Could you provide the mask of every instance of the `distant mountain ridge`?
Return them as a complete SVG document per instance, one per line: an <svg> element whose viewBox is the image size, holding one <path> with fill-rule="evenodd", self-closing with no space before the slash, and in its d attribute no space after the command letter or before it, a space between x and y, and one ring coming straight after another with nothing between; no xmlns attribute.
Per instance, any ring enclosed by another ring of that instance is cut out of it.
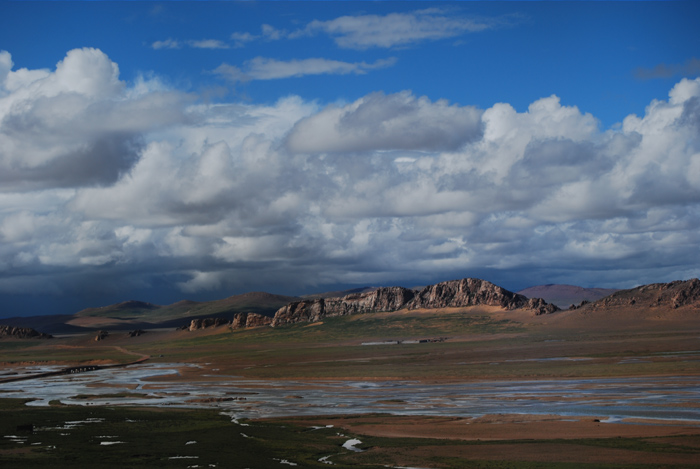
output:
<svg viewBox="0 0 700 469"><path fill-rule="evenodd" d="M89 308L72 315L21 317L0 319L0 325L10 325L16 328L32 328L50 333L81 333L87 330L104 329L113 330L182 327L193 330L226 323L233 329L320 321L325 317L378 312L391 312L401 310L464 307L481 305L498 307L505 311L522 310L537 315L557 313L560 309L545 298L529 298L521 293L514 293L482 279L467 278L429 285L418 290L401 287L364 287L341 297L330 295L311 299L258 292L252 292L208 302L184 300L165 306L132 300L98 308ZM575 304L570 313L561 316L572 318L582 315L589 319L613 317L619 313L631 318L664 317L679 317L692 318L700 308L700 279L651 284L625 290L574 287L570 285L544 285L520 291L532 294L539 293L552 300L552 293L569 293L569 304ZM610 291L614 293L592 301L590 294L602 295ZM571 296L572 292L588 295L582 301ZM679 311L674 315L668 312Z"/></svg>
<svg viewBox="0 0 700 469"><path fill-rule="evenodd" d="M580 304L583 300L592 302L610 295L620 290L617 289L595 288L586 288L578 286L562 284L549 284L530 287L516 292L529 298L541 298L548 302L557 305L560 309L565 309L572 305Z"/></svg>
<svg viewBox="0 0 700 469"><path fill-rule="evenodd" d="M98 308L89 308L78 312L66 323L70 325L91 328L105 328L134 327L145 328L157 326L164 327L176 327L182 324L182 319L191 320L209 318L226 318L230 320L236 313L254 313L258 315L272 317L277 309L288 303L300 299L296 297L279 295L262 292L249 292L243 294L231 296L223 299L205 302L199 302L188 300L182 300L172 304L163 306L150 303L132 300Z"/></svg>

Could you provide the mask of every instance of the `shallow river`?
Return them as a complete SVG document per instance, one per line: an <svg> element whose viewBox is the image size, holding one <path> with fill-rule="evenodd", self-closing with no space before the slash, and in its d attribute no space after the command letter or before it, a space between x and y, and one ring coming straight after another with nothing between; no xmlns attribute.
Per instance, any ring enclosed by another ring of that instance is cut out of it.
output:
<svg viewBox="0 0 700 469"><path fill-rule="evenodd" d="M486 414L555 414L565 416L592 416L611 423L627 419L646 419L660 424L672 420L700 426L700 377L665 377L479 382L432 384L409 381L269 381L219 377L215 381L175 382L163 378L190 364L141 364L124 368L50 377L0 384L0 397L17 397L37 399L29 405L45 406L53 400L76 405L133 405L218 408L235 418L249 418L298 415L352 414L378 412L407 415L442 415L476 417ZM27 371L48 371L44 368Z"/></svg>

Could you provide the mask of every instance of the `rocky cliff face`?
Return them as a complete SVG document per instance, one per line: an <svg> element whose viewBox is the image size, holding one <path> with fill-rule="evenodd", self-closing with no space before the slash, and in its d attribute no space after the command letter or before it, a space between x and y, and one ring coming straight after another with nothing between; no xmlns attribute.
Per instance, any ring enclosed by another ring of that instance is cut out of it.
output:
<svg viewBox="0 0 700 469"><path fill-rule="evenodd" d="M20 339L43 339L52 338L53 336L43 333L38 332L32 328L24 327L18 327L6 325L0 325L0 338L5 337L15 338Z"/></svg>
<svg viewBox="0 0 700 469"><path fill-rule="evenodd" d="M483 280L467 278L466 279L450 281L428 286L417 292L401 287L380 288L371 292L351 294L341 298L334 298L307 300L291 303L279 309L272 321L272 326L305 322L315 322L327 317L373 312L394 311L404 308L412 309L425 308L463 307L479 305L498 306L507 310L520 309L532 310L536 315L556 312L558 308L539 299L529 299L521 295L516 294Z"/></svg>
<svg viewBox="0 0 700 469"><path fill-rule="evenodd" d="M443 282L423 288L407 306L409 309L424 308L460 307L480 305L497 306L510 310L525 306L528 301L524 296L518 295L486 281L480 279L464 278L466 279Z"/></svg>
<svg viewBox="0 0 700 469"><path fill-rule="evenodd" d="M529 299L522 295L517 294L484 280L471 278L443 282L425 287L416 294L415 298L405 306L409 309L425 308L462 307L481 305L501 307L506 310L525 309L534 311L536 315L553 313L559 309L539 298Z"/></svg>
<svg viewBox="0 0 700 469"><path fill-rule="evenodd" d="M321 298L290 303L277 311L272 322L272 326L302 322L317 322L326 317L331 317L372 312L393 311L400 309L415 296L413 291L402 287L384 287L370 292L349 294L341 298Z"/></svg>
<svg viewBox="0 0 700 469"><path fill-rule="evenodd" d="M272 318L256 313L251 313L244 312L240 313L235 313L231 321L225 318L201 318L191 320L190 325L181 327L180 330L186 330L193 331L224 326L228 326L232 329L238 329L265 326L271 324Z"/></svg>
<svg viewBox="0 0 700 469"><path fill-rule="evenodd" d="M401 287L383 287L370 292L350 294L340 299L334 298L325 300L325 309L326 315L337 316L342 315L372 312L393 311L397 310L401 308L414 298L415 291Z"/></svg>
<svg viewBox="0 0 700 469"><path fill-rule="evenodd" d="M222 318L202 318L191 320L189 331L194 331L214 327L218 327L229 324L229 320Z"/></svg>
<svg viewBox="0 0 700 469"><path fill-rule="evenodd" d="M249 328L265 326L271 324L272 318L256 313L247 313L237 313L234 317L231 323L231 328L234 329Z"/></svg>

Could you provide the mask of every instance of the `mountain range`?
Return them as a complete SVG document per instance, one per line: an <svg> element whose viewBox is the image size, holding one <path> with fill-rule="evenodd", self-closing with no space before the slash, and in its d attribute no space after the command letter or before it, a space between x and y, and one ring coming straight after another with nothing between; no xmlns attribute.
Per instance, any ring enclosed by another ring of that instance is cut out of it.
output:
<svg viewBox="0 0 700 469"><path fill-rule="evenodd" d="M533 287L514 293L482 279L465 278L431 285L418 289L399 287L365 287L343 292L332 292L302 297L283 296L262 292L253 292L208 302L181 301L165 306L133 300L107 306L82 310L73 315L22 317L0 319L0 325L30 328L53 334L86 332L97 329L112 330L185 327L193 330L213 325L229 324L234 328L257 327L267 324L274 327L302 322L317 322L329 317L374 312L480 306L494 307L504 311L521 311L533 316L546 315L558 315L572 310L578 315L605 312L610 315L613 311L638 314L656 314L662 310L694 311L700 308L700 281L696 279L646 285L626 290L587 288L568 285L545 285ZM568 303L569 308L562 312Z"/></svg>

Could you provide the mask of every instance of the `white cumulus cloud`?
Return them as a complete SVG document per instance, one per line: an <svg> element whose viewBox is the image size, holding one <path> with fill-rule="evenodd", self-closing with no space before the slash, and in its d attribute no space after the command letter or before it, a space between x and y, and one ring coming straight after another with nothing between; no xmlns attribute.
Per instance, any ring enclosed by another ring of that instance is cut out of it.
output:
<svg viewBox="0 0 700 469"><path fill-rule="evenodd" d="M138 157L142 133L184 120L183 104L189 99L177 92L166 92L141 94L133 93L119 78L119 67L98 49L85 48L70 50L64 59L57 64L55 71L43 70L10 70L6 72L0 96L0 191L46 187L103 184L114 182L134 164ZM5 68L13 66L9 54L2 55Z"/></svg>
<svg viewBox="0 0 700 469"><path fill-rule="evenodd" d="M465 143L478 137L481 131L481 112L475 108L451 105L445 101L432 102L425 97L417 98L408 92L389 95L378 93L366 96L349 105L341 107L331 106L316 114L298 122L287 138L287 146L291 152L348 152L378 150L432 150L455 149Z"/></svg>
<svg viewBox="0 0 700 469"><path fill-rule="evenodd" d="M650 102L643 115L631 115L612 129L601 129L597 118L554 96L542 97L520 112L506 102L483 109L415 96L409 91L393 94L371 93L351 103L324 106L291 96L269 105L234 103L196 103L156 81L121 82L117 65L97 49L71 50L55 69L14 70L10 54L0 52L0 291L49 288L56 292L105 291L168 285L187 293L269 289L292 293L330 284L403 284L473 275L503 283L524 277L554 283L621 285L700 275L693 255L700 245L700 80L679 80L666 99Z"/></svg>

